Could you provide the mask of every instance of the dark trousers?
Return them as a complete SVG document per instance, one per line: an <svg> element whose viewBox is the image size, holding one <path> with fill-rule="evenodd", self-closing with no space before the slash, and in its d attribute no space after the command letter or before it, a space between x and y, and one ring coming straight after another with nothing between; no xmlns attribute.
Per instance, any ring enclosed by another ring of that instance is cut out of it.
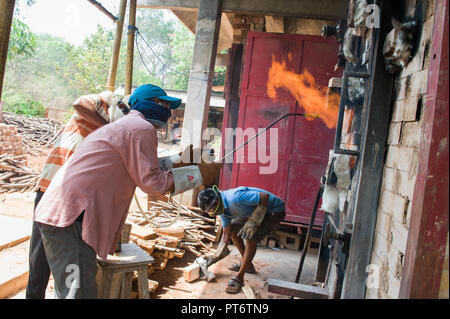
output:
<svg viewBox="0 0 450 319"><path fill-rule="evenodd" d="M26 292L26 299L45 299L45 292L49 281L50 273L50 269L44 248L38 222L33 221L31 239L30 237L29 260L29 271L28 282ZM37 206L44 193L38 190L35 197L34 210Z"/></svg>
<svg viewBox="0 0 450 319"><path fill-rule="evenodd" d="M47 258L54 279L55 289L55 298L60 299L97 299L97 290L96 275L97 271L96 252L82 240L82 226L83 212L72 225L65 227L59 227L43 224L39 224L41 235Z"/></svg>

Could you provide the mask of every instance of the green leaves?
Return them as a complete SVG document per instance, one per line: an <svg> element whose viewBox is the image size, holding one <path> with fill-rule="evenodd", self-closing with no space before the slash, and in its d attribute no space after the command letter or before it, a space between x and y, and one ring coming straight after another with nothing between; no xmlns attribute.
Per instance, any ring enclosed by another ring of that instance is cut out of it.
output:
<svg viewBox="0 0 450 319"><path fill-rule="evenodd" d="M10 38L8 53L7 58L10 60L14 59L18 56L23 55L27 57L31 57L34 52L36 45L36 38L29 28L25 23L15 17L12 22Z"/></svg>
<svg viewBox="0 0 450 319"><path fill-rule="evenodd" d="M99 25L97 25L97 32L86 38L82 46L78 47L66 43L65 49L67 56L66 64L61 68L62 74L65 79L71 86L76 87L79 95L81 95L99 92L106 89L106 85L110 62L112 52L113 34L112 30L107 30ZM125 52L122 53L122 61L124 61L124 56ZM122 66L124 67L124 63L122 62Z"/></svg>
<svg viewBox="0 0 450 319"><path fill-rule="evenodd" d="M29 116L33 116L44 117L45 115L45 107L39 102L34 100L28 96L20 93L17 93L12 95L5 95L4 97L5 105L3 111L16 113L17 114L21 114Z"/></svg>

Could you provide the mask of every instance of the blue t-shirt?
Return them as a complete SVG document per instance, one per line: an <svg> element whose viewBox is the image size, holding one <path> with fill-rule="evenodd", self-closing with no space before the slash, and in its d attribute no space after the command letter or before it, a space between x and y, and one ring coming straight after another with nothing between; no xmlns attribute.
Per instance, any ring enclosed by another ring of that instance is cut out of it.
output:
<svg viewBox="0 0 450 319"><path fill-rule="evenodd" d="M222 227L227 227L233 218L238 218L249 217L260 202L260 193L265 193L269 194L268 211L275 213L282 212L286 209L284 203L281 199L267 191L254 187L237 187L237 188L221 191L221 193L225 209L224 213L220 215L222 222Z"/></svg>

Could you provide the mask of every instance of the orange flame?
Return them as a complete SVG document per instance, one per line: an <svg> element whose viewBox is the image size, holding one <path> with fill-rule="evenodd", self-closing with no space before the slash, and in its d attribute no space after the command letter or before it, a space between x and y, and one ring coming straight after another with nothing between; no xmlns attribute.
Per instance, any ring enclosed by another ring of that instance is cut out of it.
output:
<svg viewBox="0 0 450 319"><path fill-rule="evenodd" d="M276 61L274 56L272 56L272 65L269 70L267 88L268 96L273 100L277 98L277 88L285 88L292 94L299 104L306 112L313 116L305 117L309 120L313 120L315 116L320 118L330 129L336 127L339 107L339 94L332 92L327 92L327 87L319 88L313 76L306 70L301 75L288 70L284 61L280 62Z"/></svg>

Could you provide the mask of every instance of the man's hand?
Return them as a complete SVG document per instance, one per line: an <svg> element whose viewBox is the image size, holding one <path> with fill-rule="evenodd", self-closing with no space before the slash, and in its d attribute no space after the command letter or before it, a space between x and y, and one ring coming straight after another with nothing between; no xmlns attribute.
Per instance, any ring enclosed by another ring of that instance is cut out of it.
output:
<svg viewBox="0 0 450 319"><path fill-rule="evenodd" d="M214 255L208 255L204 258L207 260L207 265L208 267L213 264L217 262L225 257L230 254L230 250L228 249L228 245L221 241L218 246Z"/></svg>
<svg viewBox="0 0 450 319"><path fill-rule="evenodd" d="M262 222L267 211L267 207L262 205L258 205L253 212L249 219L239 231L238 234L242 239L247 240L253 240L256 233L258 229Z"/></svg>

